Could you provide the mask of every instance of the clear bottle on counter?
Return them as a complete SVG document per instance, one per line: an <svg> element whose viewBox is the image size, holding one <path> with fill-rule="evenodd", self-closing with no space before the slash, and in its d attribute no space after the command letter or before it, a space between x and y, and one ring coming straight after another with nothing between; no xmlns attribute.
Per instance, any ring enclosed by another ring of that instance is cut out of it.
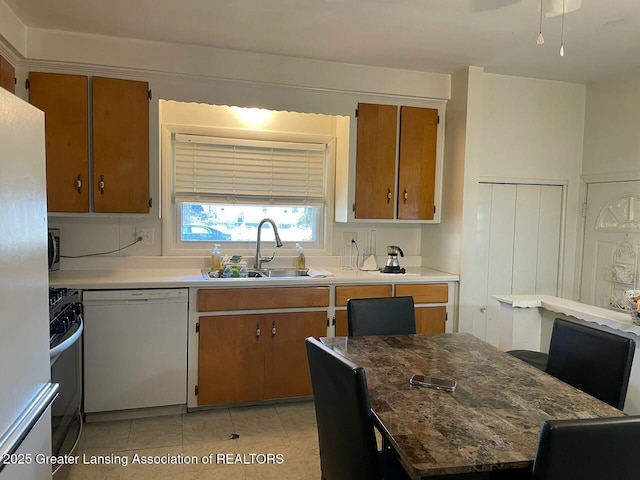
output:
<svg viewBox="0 0 640 480"><path fill-rule="evenodd" d="M303 251L303 247L298 243L296 243L297 256L296 263L296 268L299 270L304 270L306 267L306 263L305 256Z"/></svg>
<svg viewBox="0 0 640 480"><path fill-rule="evenodd" d="M220 245L219 244L215 244L212 252L211 259L211 270L218 271L222 269L222 261L219 249Z"/></svg>

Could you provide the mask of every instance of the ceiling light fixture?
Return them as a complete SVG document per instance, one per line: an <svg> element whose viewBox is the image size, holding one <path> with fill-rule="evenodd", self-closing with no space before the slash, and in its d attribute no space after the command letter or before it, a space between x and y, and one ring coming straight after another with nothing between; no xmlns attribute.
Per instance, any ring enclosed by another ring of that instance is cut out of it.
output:
<svg viewBox="0 0 640 480"><path fill-rule="evenodd" d="M566 13L572 12L581 8L581 0L539 0L540 23L539 34L537 38L537 45L544 45L544 38L542 34L542 25L543 17L550 17L562 15L561 35L560 52L560 56L564 56L564 18Z"/></svg>
<svg viewBox="0 0 640 480"><path fill-rule="evenodd" d="M564 29L565 9L565 0L563 0L562 20L561 33L561 41L559 54L562 58L564 55Z"/></svg>
<svg viewBox="0 0 640 480"><path fill-rule="evenodd" d="M537 39L537 44L539 45L543 45L544 43L544 38L542 32L542 24L544 13L544 0L540 0L540 8L539 6L540 14L539 37L538 35Z"/></svg>

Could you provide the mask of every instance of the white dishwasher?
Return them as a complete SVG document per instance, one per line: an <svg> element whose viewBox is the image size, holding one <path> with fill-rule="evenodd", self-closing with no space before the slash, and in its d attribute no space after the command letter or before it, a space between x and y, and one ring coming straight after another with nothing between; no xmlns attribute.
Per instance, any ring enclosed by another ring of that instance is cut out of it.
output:
<svg viewBox="0 0 640 480"><path fill-rule="evenodd" d="M83 292L84 316L84 413L186 404L187 368L188 289L141 289L137 290L100 290Z"/></svg>

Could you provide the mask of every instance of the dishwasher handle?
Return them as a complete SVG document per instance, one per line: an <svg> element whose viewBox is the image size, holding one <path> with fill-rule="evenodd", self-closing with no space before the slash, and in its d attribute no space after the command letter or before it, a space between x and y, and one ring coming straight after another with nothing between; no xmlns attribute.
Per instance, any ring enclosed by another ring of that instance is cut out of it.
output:
<svg viewBox="0 0 640 480"><path fill-rule="evenodd" d="M178 289L175 288L171 289L148 289L126 290L85 290L83 293L83 303L87 304L140 303L160 303L187 302L188 296L188 289L184 288Z"/></svg>

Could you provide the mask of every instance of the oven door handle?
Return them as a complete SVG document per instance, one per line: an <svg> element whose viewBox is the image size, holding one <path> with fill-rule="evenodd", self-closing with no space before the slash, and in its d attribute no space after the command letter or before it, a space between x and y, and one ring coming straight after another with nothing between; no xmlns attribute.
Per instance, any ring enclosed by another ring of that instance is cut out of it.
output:
<svg viewBox="0 0 640 480"><path fill-rule="evenodd" d="M77 329L71 336L56 346L50 349L50 359L53 360L71 346L78 340L81 335L83 331L83 322L80 316Z"/></svg>

